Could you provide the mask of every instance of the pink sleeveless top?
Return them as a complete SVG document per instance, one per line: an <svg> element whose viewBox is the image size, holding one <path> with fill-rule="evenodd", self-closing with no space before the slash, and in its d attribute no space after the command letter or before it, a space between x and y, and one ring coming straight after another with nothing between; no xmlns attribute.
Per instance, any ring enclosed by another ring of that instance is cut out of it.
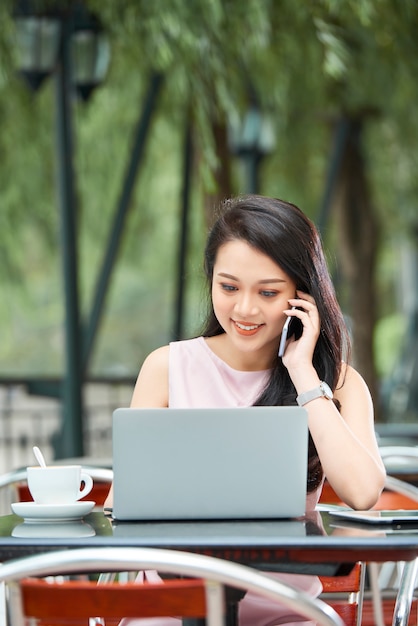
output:
<svg viewBox="0 0 418 626"><path fill-rule="evenodd" d="M212 407L217 408L251 405L267 383L269 371L243 372L234 370L215 355L209 348L203 338L194 339L170 343L169 366L169 407L174 408ZM290 626L316 626L313 622L301 621L301 616L289 609L252 592L247 592L244 598L239 602L238 617L238 626L270 626L275 623ZM317 597L322 591L321 584L317 576L283 573L268 573L267 575L292 586L313 597ZM118 626L181 626L181 621L177 618L164 618L142 619L124 618ZM145 578L152 582L163 582L156 571L141 572L137 580L142 583ZM314 509L320 490L307 496L307 510Z"/></svg>
<svg viewBox="0 0 418 626"><path fill-rule="evenodd" d="M256 371L239 371L232 368L219 358L208 346L203 336L193 339L174 342L170 343L169 360L169 408L217 408L251 406L265 388L269 378L270 370ZM315 491L307 494L306 510L313 510L317 504L322 486Z"/></svg>

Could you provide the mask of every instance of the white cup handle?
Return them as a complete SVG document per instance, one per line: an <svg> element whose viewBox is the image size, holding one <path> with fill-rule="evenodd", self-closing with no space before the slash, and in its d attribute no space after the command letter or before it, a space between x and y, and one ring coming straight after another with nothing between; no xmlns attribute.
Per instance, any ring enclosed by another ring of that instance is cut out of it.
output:
<svg viewBox="0 0 418 626"><path fill-rule="evenodd" d="M93 480L92 478L89 474L85 473L81 473L81 481L84 482L84 487L79 491L78 498L76 499L80 499L87 495L92 489L93 487Z"/></svg>

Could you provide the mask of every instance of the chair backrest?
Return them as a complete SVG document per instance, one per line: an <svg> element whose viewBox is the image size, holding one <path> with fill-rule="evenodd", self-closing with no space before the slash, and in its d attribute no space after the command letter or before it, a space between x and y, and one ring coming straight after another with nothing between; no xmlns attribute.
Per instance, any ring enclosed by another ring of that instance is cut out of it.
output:
<svg viewBox="0 0 418 626"><path fill-rule="evenodd" d="M385 480L385 488L379 499L378 504L373 508L380 509L401 509L416 510L418 507L418 488L415 486L404 481L388 475Z"/></svg>
<svg viewBox="0 0 418 626"><path fill-rule="evenodd" d="M340 616L343 620L346 626L358 626L361 624L363 603L365 572L365 564L358 562L354 567L349 574L340 576L319 576L323 587L323 591L321 598L329 604Z"/></svg>
<svg viewBox="0 0 418 626"><path fill-rule="evenodd" d="M245 591L251 591L287 607L298 614L323 626L344 626L343 622L336 612L324 602L313 598L290 586L248 567L216 558L179 551L147 548L88 548L51 552L22 558L4 563L0 568L0 582L8 583L34 576L44 577L79 573L133 571L155 569L162 573L203 579L210 582L204 584L208 626L220 626L223 622L224 608L222 598L224 586L232 587ZM91 615L91 604L87 612L87 617L93 617L101 612L110 611L112 603L108 601L108 610L104 604L94 605L94 616ZM84 595L100 593L103 601L108 594L101 594L101 585L92 584ZM63 618L68 605L74 605L74 601L59 602L60 617ZM138 585L134 588L137 599L146 589L147 585ZM35 596L31 611L39 610L40 603L39 596ZM155 593L164 593L165 584L155 586ZM160 614L159 602L154 597L156 607L155 612L156 617ZM48 596L48 583L44 583L44 593ZM60 583L50 582L51 588L59 587ZM74 591L81 581L75 581L73 587ZM33 594L28 592L27 599L33 598ZM125 611L121 604L122 616ZM106 587L106 592L110 591L111 587ZM71 606L68 610L76 610ZM79 587L79 594L83 590Z"/></svg>
<svg viewBox="0 0 418 626"><path fill-rule="evenodd" d="M384 490L373 508L383 510L394 510L399 509L418 510L418 488L414 485L390 475L385 478ZM390 607L390 611L393 612L392 623L401 626L407 624L411 610L415 585L414 577L418 562L416 559L404 567L399 584L399 594L394 608ZM409 468L417 476L417 467L418 453L416 447L395 446L380 448L382 457L388 472L390 468L390 460ZM371 562L368 566L368 575L371 591L374 619L375 623L379 626L384 626L384 600L380 589L379 572L378 565ZM321 503L344 505L326 481L320 499Z"/></svg>
<svg viewBox="0 0 418 626"><path fill-rule="evenodd" d="M20 582L23 615L28 619L36 620L37 626L46 626L57 622L62 626L77 626L82 623L86 624L89 617L98 616L105 620L106 626L117 625L123 617L143 618L180 616L184 618L205 618L207 614L208 595L217 591L209 586L209 583L200 579L184 580L169 580L162 584L151 584L139 585L133 582L100 584L90 581L69 581L58 583L53 583L37 579L24 579Z"/></svg>
<svg viewBox="0 0 418 626"><path fill-rule="evenodd" d="M396 467L400 465L402 466L409 465L417 467L418 459L418 446L406 445L379 445L379 451L381 456L389 472L394 463Z"/></svg>

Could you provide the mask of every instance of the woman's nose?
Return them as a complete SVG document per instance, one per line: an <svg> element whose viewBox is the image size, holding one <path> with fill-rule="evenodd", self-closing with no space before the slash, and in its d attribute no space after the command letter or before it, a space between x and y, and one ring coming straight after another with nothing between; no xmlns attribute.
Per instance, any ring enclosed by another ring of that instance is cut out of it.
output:
<svg viewBox="0 0 418 626"><path fill-rule="evenodd" d="M242 294L238 299L235 305L235 312L240 315L241 318L244 319L249 316L254 315L258 312L258 307L252 296L244 294Z"/></svg>

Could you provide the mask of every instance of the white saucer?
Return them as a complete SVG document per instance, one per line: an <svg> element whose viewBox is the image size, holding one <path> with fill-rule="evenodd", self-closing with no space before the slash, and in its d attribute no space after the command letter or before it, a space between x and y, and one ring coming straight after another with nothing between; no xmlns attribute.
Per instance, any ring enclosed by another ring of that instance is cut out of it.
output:
<svg viewBox="0 0 418 626"><path fill-rule="evenodd" d="M11 536L21 538L62 538L67 539L71 538L90 537L95 535L95 531L92 526L80 520L67 522L61 520L56 524L51 524L50 522L44 523L40 521L35 522L24 522L15 526L12 530Z"/></svg>
<svg viewBox="0 0 418 626"><path fill-rule="evenodd" d="M80 501L70 504L37 504L34 502L20 502L11 504L12 511L16 514L24 518L25 522L35 523L42 522L50 522L78 520L91 511L96 503L92 501Z"/></svg>

